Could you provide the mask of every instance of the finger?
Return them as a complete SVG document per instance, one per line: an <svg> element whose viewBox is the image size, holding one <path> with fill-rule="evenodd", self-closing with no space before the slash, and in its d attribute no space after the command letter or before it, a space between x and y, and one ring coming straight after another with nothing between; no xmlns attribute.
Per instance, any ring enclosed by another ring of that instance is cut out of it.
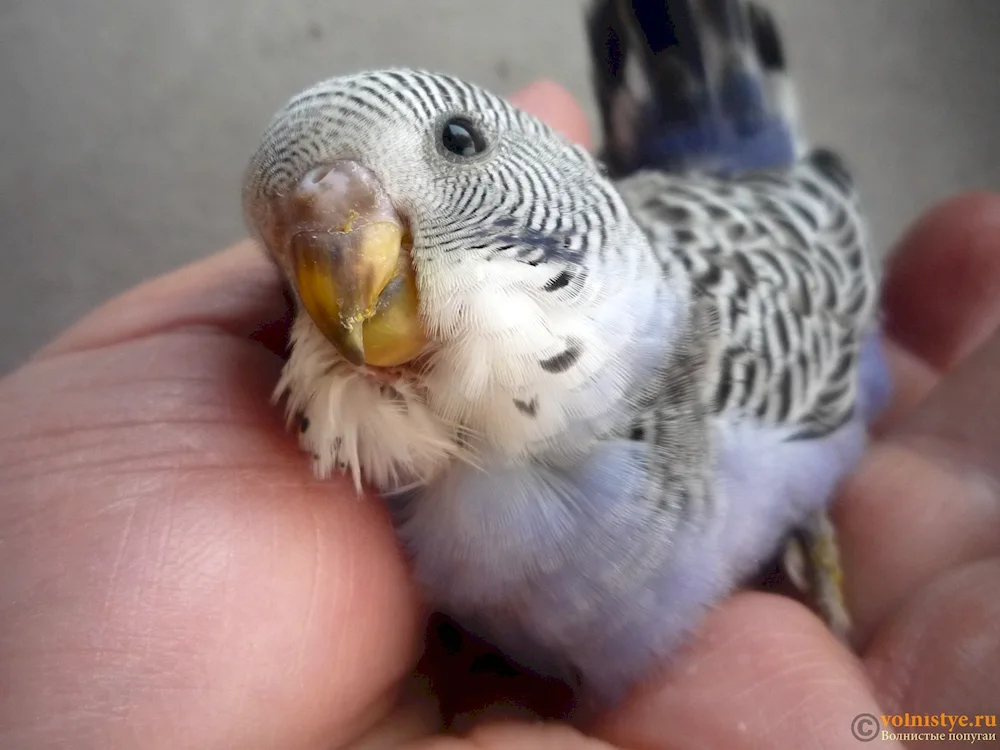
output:
<svg viewBox="0 0 1000 750"><path fill-rule="evenodd" d="M887 328L894 339L888 351L895 382L894 401L875 432L889 441L876 445L849 484L835 510L845 550L845 573L859 640L863 644L877 623L927 580L950 567L992 553L996 546L985 532L996 513L995 500L973 475L964 477L949 460L943 466L934 451L945 446L955 459L964 448L974 448L979 465L994 463L997 449L988 416L1000 403L991 399L990 379L994 356L988 355L977 364L941 382L942 372L954 367L985 341L1000 321L1000 195L974 194L947 201L929 212L904 238L893 260L886 287ZM952 434L943 441L931 437L919 451L908 438L916 431L927 435ZM962 395L968 387L980 390Z"/></svg>
<svg viewBox="0 0 1000 750"><path fill-rule="evenodd" d="M993 726L955 727L955 732L996 732L996 698L1000 693L1000 635L995 624L1000 620L1000 558L961 568L942 577L901 610L877 634L865 657L877 694L883 697L884 709L897 714L936 715L942 713L992 716Z"/></svg>
<svg viewBox="0 0 1000 750"><path fill-rule="evenodd" d="M283 296L280 278L275 266L253 242L248 240L133 288L106 303L85 317L37 354L41 358L77 351L105 347L124 341L180 329L215 328L242 338L253 338L262 342L272 351L281 352L287 332L290 299Z"/></svg>
<svg viewBox="0 0 1000 750"><path fill-rule="evenodd" d="M533 83L508 98L516 106L545 121L548 125L570 140L589 149L592 145L587 119L574 97L565 89L552 81L542 80Z"/></svg>
<svg viewBox="0 0 1000 750"><path fill-rule="evenodd" d="M0 416L7 426L0 450L0 566L11 574L0 578L0 659L19 690L2 692L0 721L12 746L59 745L172 747L315 747L318 740L345 742L387 710L397 685L417 657L418 610L406 569L383 509L370 499L359 499L344 482L316 482L269 401L275 371L269 353L215 326L159 331L176 306L168 305L154 332L122 339L91 323L89 349L33 361L0 385ZM171 296L153 282L152 298Z"/></svg>
<svg viewBox="0 0 1000 750"><path fill-rule="evenodd" d="M886 351L893 379L893 392L890 405L873 430L874 435L882 435L920 403L950 367L974 350L1000 321L1000 249L1000 194L969 194L947 201L928 212L906 235L891 258L885 286L886 331L888 335Z"/></svg>
<svg viewBox="0 0 1000 750"><path fill-rule="evenodd" d="M403 747L406 743L437 735L443 730L444 725L441 719L438 699L424 679L418 675L414 675L406 681L395 704L390 711L384 714L364 732L346 744L339 744L335 750L381 750Z"/></svg>
<svg viewBox="0 0 1000 750"><path fill-rule="evenodd" d="M739 594L713 611L670 671L645 687L598 727L596 735L624 748L685 750L712 747L732 749L826 747L856 750L858 742L851 729L856 716L865 713L879 715L878 704L857 661L829 633L819 620L801 605L773 594Z"/></svg>
<svg viewBox="0 0 1000 750"><path fill-rule="evenodd" d="M906 235L891 259L885 287L886 323L890 335L912 352L940 371L950 368L980 345L1000 323L1000 194L969 194L947 201L928 212Z"/></svg>
<svg viewBox="0 0 1000 750"><path fill-rule="evenodd" d="M477 727L462 737L435 737L404 746L403 750L613 750L611 746L599 740L588 737L573 728L559 724L502 722L495 722Z"/></svg>
<svg viewBox="0 0 1000 750"><path fill-rule="evenodd" d="M879 622L925 584L953 567L1000 553L1000 418L1000 332L941 381L916 410L904 418L869 453L858 471L849 481L835 511L845 552L844 563L848 594L860 636L864 640Z"/></svg>
<svg viewBox="0 0 1000 750"><path fill-rule="evenodd" d="M927 396L940 380L940 373L921 358L897 342L891 339L884 339L886 356L890 371L892 389L890 402L871 429L871 434L876 437L882 436L915 408Z"/></svg>

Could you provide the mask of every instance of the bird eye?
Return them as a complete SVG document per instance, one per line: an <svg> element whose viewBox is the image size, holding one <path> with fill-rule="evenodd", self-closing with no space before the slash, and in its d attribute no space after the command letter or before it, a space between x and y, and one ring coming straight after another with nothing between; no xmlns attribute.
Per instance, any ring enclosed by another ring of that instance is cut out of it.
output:
<svg viewBox="0 0 1000 750"><path fill-rule="evenodd" d="M441 134L441 142L445 150L461 157L471 157L481 153L486 150L487 145L484 137L480 130L471 122L464 118L455 117L445 122Z"/></svg>

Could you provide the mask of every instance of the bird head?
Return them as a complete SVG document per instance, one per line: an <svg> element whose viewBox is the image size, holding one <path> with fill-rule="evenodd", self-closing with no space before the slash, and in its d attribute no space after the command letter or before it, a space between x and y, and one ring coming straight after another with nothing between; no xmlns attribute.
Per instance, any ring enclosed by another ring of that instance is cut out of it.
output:
<svg viewBox="0 0 1000 750"><path fill-rule="evenodd" d="M244 211L250 228L293 288L299 309L292 333L292 350L278 389L289 396L289 411L309 418L305 440L322 475L339 466L384 488L428 480L452 459L493 451L512 459L574 443L604 429L604 415L629 386L629 368L619 354L642 321L628 306L658 275L638 248L649 246L601 166L585 151L502 98L454 77L413 70L381 70L330 79L295 96L273 117L245 174Z"/></svg>

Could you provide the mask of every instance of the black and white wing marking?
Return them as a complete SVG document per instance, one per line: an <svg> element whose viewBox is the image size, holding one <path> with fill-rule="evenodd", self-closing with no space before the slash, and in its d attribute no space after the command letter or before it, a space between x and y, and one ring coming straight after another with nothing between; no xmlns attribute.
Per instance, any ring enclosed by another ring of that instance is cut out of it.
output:
<svg viewBox="0 0 1000 750"><path fill-rule="evenodd" d="M851 419L857 398L857 367L864 335L874 329L881 272L870 251L866 227L858 210L853 182L842 161L830 151L818 150L786 172L756 173L729 180L695 175L682 177L661 172L644 172L622 181L621 190L667 271L680 264L692 278L697 298L708 302L718 313L718 378L712 385L712 407L716 413L792 429L794 438L822 437Z"/></svg>

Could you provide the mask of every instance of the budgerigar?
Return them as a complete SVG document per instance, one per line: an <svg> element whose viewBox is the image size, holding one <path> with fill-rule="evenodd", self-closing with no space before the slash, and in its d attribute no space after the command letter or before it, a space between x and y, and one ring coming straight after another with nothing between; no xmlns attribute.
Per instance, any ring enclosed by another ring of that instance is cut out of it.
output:
<svg viewBox="0 0 1000 750"><path fill-rule="evenodd" d="M682 645L706 612L796 542L805 552L807 582L831 627L847 628L838 586L836 546L827 513L837 486L862 455L867 429L890 393L879 333L880 262L870 250L851 175L837 154L803 144L775 23L765 9L737 0L653 3L597 2L588 16L596 87L606 132L601 161L498 96L458 78L419 70L385 69L332 78L293 97L274 117L245 175L244 204L249 225L289 282L297 303L288 359L277 389L320 478L339 470L384 496L415 577L430 602L531 670L569 680L589 707L611 706Z"/></svg>

